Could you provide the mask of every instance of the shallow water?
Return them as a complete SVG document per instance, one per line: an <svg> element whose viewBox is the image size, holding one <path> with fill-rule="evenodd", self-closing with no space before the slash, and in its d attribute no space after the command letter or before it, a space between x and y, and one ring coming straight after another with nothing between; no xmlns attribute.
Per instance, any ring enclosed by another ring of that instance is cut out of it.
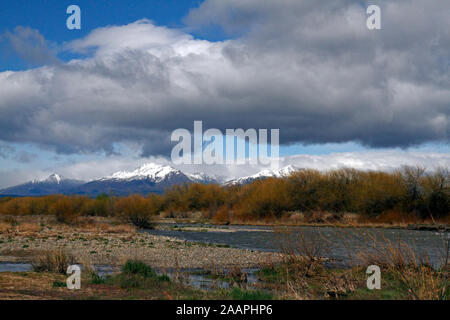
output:
<svg viewBox="0 0 450 320"><path fill-rule="evenodd" d="M210 276L206 274L204 269L198 269L189 268L185 269L176 270L170 269L157 269L156 271L158 275L164 274L168 276L175 281L180 281L185 284L193 287L205 290L213 290L218 288L222 288L226 289L231 288L235 285L226 280L222 279L215 279ZM240 271L247 273L247 282L240 285L247 289L256 289L257 285L260 281L256 275L256 272L260 269L256 268L244 268ZM225 274L226 274L230 271L227 269L220 270ZM179 278L181 275L181 279Z"/></svg>
<svg viewBox="0 0 450 320"><path fill-rule="evenodd" d="M398 247L405 251L403 244L405 244L414 251L417 257L428 258L429 262L436 267L441 265L442 259L446 252L446 240L450 236L449 232L420 231L400 229L364 228L305 227L276 228L261 226L220 226L177 224L179 231L173 229L153 230L144 231L154 235L169 236L183 240L214 244L228 245L232 247L244 249L277 252L282 251L282 245L286 246L291 240L303 237L307 243L313 240L321 246L320 256L331 259L336 266L348 266L353 258L355 262L360 253L368 252L379 249L381 244L389 243L394 247ZM183 227L194 227L206 228L209 232L183 230ZM174 226L166 224L162 227Z"/></svg>
<svg viewBox="0 0 450 320"><path fill-rule="evenodd" d="M0 272L28 272L33 270L32 264L28 263L14 262L0 262ZM117 269L112 266L106 265L96 265L95 264L94 269L97 274L101 276L105 276L113 273L117 271Z"/></svg>
<svg viewBox="0 0 450 320"><path fill-rule="evenodd" d="M28 263L26 263L0 262L0 272L27 272L32 270L32 265Z"/></svg>
<svg viewBox="0 0 450 320"><path fill-rule="evenodd" d="M233 286L230 282L219 279L214 279L205 273L205 269L196 269L190 268L188 269L182 269L178 270L170 269L157 269L155 270L158 275L166 275L174 281L180 281L185 284L193 287L205 290L213 290L219 288L229 289ZM28 263L4 262L0 262L0 272L27 272L32 271L32 265ZM105 277L120 272L120 268L109 265L95 265L94 268L95 272L101 277ZM259 281L255 273L259 269L242 269L243 272L247 273L248 277L247 283L241 285L248 289L255 289L256 285ZM227 268L222 270L225 274L228 272Z"/></svg>

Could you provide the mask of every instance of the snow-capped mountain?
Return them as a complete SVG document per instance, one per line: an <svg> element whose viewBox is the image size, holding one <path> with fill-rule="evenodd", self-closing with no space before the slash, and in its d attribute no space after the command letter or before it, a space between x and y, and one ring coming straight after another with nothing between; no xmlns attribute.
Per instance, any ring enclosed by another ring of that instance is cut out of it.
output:
<svg viewBox="0 0 450 320"><path fill-rule="evenodd" d="M115 173L110 176L100 179L101 180L138 180L147 179L151 180L155 182L159 182L171 176L181 174L183 173L179 170L168 166L160 165L153 163L147 163L133 171L120 171Z"/></svg>
<svg viewBox="0 0 450 320"><path fill-rule="evenodd" d="M222 184L222 183L227 180L222 176L218 175L207 175L209 174L198 172L200 173L195 173L189 174L191 173L185 173L189 178L197 183L213 183Z"/></svg>
<svg viewBox="0 0 450 320"><path fill-rule="evenodd" d="M187 174L170 166L151 163L147 163L135 170L131 171L120 171L103 178L89 182L79 187L76 193L78 194L97 195L103 193L118 195L125 195L137 193L143 194L156 193L162 193L166 189L174 185L188 183L216 183L215 179L204 174Z"/></svg>
<svg viewBox="0 0 450 320"><path fill-rule="evenodd" d="M67 179L57 174L52 174L48 177L40 180L36 180L16 186L0 190L0 196L40 196L54 194L76 194L92 196L96 196L103 193L120 196L132 194L141 194L146 195L150 193L162 193L168 188L174 185L178 185L188 183L200 183L207 184L211 183L222 184L223 178L209 175L202 173L185 173L180 170L167 165L161 165L153 163L147 163L136 169L131 171L120 171L100 179L91 181L86 183L82 181ZM222 185L231 185L246 184L259 179L264 179L270 177L287 177L298 169L293 166L288 166L278 170L274 170L266 169L256 174L227 181Z"/></svg>
<svg viewBox="0 0 450 320"><path fill-rule="evenodd" d="M278 170L265 169L253 175L238 178L230 180L224 183L224 185L241 185L250 183L256 180L264 179L273 177L274 178L282 178L290 176L294 172L300 170L292 165L287 166L282 168Z"/></svg>
<svg viewBox="0 0 450 320"><path fill-rule="evenodd" d="M191 182L215 182L216 178L208 175L204 173L185 173L180 170L167 165L161 165L153 163L146 163L137 169L133 171L120 171L115 173L110 176L100 179L101 180L144 180L142 179L150 180L156 183L164 181L176 176L184 176L188 178Z"/></svg>
<svg viewBox="0 0 450 320"><path fill-rule="evenodd" d="M45 178L46 179L36 179L31 182L36 184L39 183L49 183L60 184L63 180L67 180L58 174L54 173Z"/></svg>
<svg viewBox="0 0 450 320"><path fill-rule="evenodd" d="M81 185L85 183L84 181L69 179L67 179L55 173L54 173L44 179L36 179L30 182L29 182L15 186L1 190L0 191L0 195L4 196L8 195L13 196L39 196L53 194L69 194L73 193L76 188Z"/></svg>

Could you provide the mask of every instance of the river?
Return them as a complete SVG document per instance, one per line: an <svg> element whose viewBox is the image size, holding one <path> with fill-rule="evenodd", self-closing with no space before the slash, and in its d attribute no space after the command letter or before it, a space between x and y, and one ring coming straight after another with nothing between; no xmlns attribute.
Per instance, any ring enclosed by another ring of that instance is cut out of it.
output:
<svg viewBox="0 0 450 320"><path fill-rule="evenodd" d="M303 227L276 228L263 226L219 226L192 224L162 224L158 229L144 231L151 234L167 236L189 241L214 244L219 244L242 249L268 251L281 251L285 248L293 248L301 242L305 244L306 250L316 250L319 255L332 260L334 264L348 266L351 259L356 259L362 253L383 250L387 243L391 246L397 248L406 255L410 248L415 254L417 258L427 258L432 265L436 267L440 266L448 250L446 243L450 236L450 232L422 231L402 229L367 228ZM296 248L298 252L303 249Z"/></svg>

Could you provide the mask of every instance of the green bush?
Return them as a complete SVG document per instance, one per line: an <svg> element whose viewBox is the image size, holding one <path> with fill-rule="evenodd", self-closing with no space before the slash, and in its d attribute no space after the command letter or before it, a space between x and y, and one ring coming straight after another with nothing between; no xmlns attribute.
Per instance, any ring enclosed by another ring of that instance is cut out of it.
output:
<svg viewBox="0 0 450 320"><path fill-rule="evenodd" d="M91 274L91 283L94 284L102 284L106 283L106 278L99 276L97 273L93 272Z"/></svg>
<svg viewBox="0 0 450 320"><path fill-rule="evenodd" d="M109 278L107 281L108 282L116 284L123 288L147 288L157 286L164 283L169 283L171 282L170 278L166 275L158 276L155 271L144 263L140 261L133 260L129 260L124 265L120 274Z"/></svg>
<svg viewBox="0 0 450 320"><path fill-rule="evenodd" d="M140 261L134 260L128 260L125 264L122 269L122 273L124 274L133 275L139 275L145 278L148 278L153 277L153 278L157 277L157 275L155 271L144 263Z"/></svg>
<svg viewBox="0 0 450 320"><path fill-rule="evenodd" d="M239 288L233 288L230 293L231 296L233 300L272 300L273 298L273 294L269 292L260 291L254 290L246 290Z"/></svg>
<svg viewBox="0 0 450 320"><path fill-rule="evenodd" d="M54 287L59 287L57 288L63 287L61 288L67 287L67 284L64 282L58 281L54 281L52 285Z"/></svg>

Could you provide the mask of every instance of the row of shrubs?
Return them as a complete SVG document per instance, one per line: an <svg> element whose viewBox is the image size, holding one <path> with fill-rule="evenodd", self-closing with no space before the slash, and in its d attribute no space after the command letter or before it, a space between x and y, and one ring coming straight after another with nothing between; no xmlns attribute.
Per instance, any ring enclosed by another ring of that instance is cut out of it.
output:
<svg viewBox="0 0 450 320"><path fill-rule="evenodd" d="M362 218L373 219L385 217L391 220L400 220L407 216L414 220L444 220L450 218L450 175L448 169L442 167L428 174L423 167L404 167L396 172L366 171L351 169L342 169L323 172L315 170L299 170L287 178L274 178L259 180L247 185L224 187L194 184L173 187L163 195L164 209L171 213L197 211L204 211L209 218L226 221L234 219L241 220L280 218L288 212L303 212L307 216L313 216L317 212L328 212L337 220L345 213L357 213Z"/></svg>
<svg viewBox="0 0 450 320"><path fill-rule="evenodd" d="M0 199L0 215L54 215L59 223L74 224L79 223L81 217L99 216L102 217L115 217L124 222L131 223L140 228L150 228L152 217L158 214L162 208L161 196L157 195L150 195L146 197L139 195L133 195L126 197L116 197L103 194L95 198L91 198L86 196L77 196L55 195L40 197L25 197L13 198L9 197Z"/></svg>
<svg viewBox="0 0 450 320"><path fill-rule="evenodd" d="M259 180L247 185L224 187L212 184L187 184L174 186L168 189L163 195L151 194L147 196L135 195L124 197L118 197L103 195L93 198L81 196L66 196L58 195L35 198L8 198L0 199L0 214L29 215L52 214L61 222L71 223L81 216L114 216L130 222L139 227L148 227L152 216L164 212L166 216L176 216L188 212L203 212L204 216L218 221L266 219L271 218L277 219L289 212L329 212L338 217L343 213L356 213L363 217L371 219L383 216L393 220L407 215L416 219L446 220L450 218L450 177L448 169L439 169L431 173L426 173L425 169L420 167L405 167L395 172L363 171L352 169L342 169L323 172L312 170L299 170L287 178L274 178Z"/></svg>

